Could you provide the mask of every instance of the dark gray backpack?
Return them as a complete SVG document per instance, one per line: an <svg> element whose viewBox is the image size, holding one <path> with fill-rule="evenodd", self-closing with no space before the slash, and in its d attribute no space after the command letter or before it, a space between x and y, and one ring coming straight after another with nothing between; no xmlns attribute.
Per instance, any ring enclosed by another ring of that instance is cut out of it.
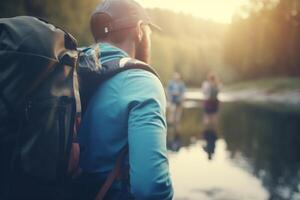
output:
<svg viewBox="0 0 300 200"><path fill-rule="evenodd" d="M59 193L61 186L66 179L69 155L74 129L76 113L80 113L80 101L79 97L76 65L77 59L76 40L68 33L54 26L36 18L25 17L6 18L0 19L0 157L1 161L0 170L0 199L55 199Z"/></svg>
<svg viewBox="0 0 300 200"><path fill-rule="evenodd" d="M0 168L0 199L67 199L71 168L76 171L78 154L71 153L76 143L76 124L81 114L81 107L85 108L94 91L98 85L116 74L125 70L134 68L143 69L156 74L154 70L146 64L133 59L117 60L99 66L98 54L87 56L82 52L78 51L76 40L68 33L42 20L32 17L21 16L23 17L5 18L0 19L0 157L1 161ZM107 191L107 187L101 191Z"/></svg>

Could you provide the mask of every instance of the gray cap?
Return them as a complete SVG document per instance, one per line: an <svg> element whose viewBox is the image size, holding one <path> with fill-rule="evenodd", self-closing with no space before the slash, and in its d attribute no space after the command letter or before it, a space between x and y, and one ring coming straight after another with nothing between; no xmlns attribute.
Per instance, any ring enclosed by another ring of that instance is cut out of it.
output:
<svg viewBox="0 0 300 200"><path fill-rule="evenodd" d="M153 23L150 18L145 9L139 4L136 1L132 0L105 0L97 6L95 11L92 13L92 17L97 14L101 13L102 14L107 14L111 19L111 23L103 28L103 32L105 33L126 28L134 27L138 21L142 21L146 24L147 24L151 27L158 30L161 30L161 28Z"/></svg>

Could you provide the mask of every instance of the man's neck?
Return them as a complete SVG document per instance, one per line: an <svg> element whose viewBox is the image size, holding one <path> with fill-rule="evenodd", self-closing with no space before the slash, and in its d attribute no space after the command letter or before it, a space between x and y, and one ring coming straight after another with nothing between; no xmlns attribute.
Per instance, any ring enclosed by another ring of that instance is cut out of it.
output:
<svg viewBox="0 0 300 200"><path fill-rule="evenodd" d="M123 50L124 51L132 58L135 58L136 53L135 50L135 45L134 43L130 41L126 41L121 43L115 43L108 41L96 41L102 43L107 43L116 47Z"/></svg>

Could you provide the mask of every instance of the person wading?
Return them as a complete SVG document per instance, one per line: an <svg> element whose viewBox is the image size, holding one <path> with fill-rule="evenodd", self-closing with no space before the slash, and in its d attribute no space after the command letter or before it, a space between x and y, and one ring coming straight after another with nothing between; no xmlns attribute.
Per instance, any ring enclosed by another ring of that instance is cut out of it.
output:
<svg viewBox="0 0 300 200"><path fill-rule="evenodd" d="M173 79L169 81L167 89L168 98L169 102L169 120L170 125L172 125L176 133L178 127L181 120L182 110L184 98L185 90L185 85L182 79L180 74L177 72L175 72L173 76Z"/></svg>
<svg viewBox="0 0 300 200"><path fill-rule="evenodd" d="M204 124L206 127L210 127L215 129L217 125L217 115L219 107L219 103L218 96L220 88L220 84L215 75L210 73L207 77L207 80L204 81L202 85L202 91L204 98L203 104L204 118Z"/></svg>

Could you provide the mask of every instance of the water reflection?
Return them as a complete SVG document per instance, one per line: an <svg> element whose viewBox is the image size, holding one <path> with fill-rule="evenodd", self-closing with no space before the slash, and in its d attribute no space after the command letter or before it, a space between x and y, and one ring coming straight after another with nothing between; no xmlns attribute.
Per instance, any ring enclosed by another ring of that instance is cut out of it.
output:
<svg viewBox="0 0 300 200"><path fill-rule="evenodd" d="M219 116L217 130L214 134L210 133L202 126L202 113L201 108L184 109L183 118L177 133L169 133L168 143L168 147L174 151L170 153L170 166L172 175L174 180L175 194L175 199L253 199L262 200L260 199L281 200L287 199L295 200L300 199L300 112L290 109L279 109L270 105L262 106L252 105L241 103L229 103L222 106ZM214 158L208 161L207 157Z"/></svg>
<svg viewBox="0 0 300 200"><path fill-rule="evenodd" d="M212 157L215 151L217 136L217 134L215 130L213 129L205 129L203 133L203 137L206 142L204 146L203 147L204 151L207 153L209 161L210 160L212 160Z"/></svg>
<svg viewBox="0 0 300 200"><path fill-rule="evenodd" d="M167 145L169 150L173 151L178 152L182 146L182 140L180 134L176 133L174 134L173 134L172 138L169 138L168 141Z"/></svg>

